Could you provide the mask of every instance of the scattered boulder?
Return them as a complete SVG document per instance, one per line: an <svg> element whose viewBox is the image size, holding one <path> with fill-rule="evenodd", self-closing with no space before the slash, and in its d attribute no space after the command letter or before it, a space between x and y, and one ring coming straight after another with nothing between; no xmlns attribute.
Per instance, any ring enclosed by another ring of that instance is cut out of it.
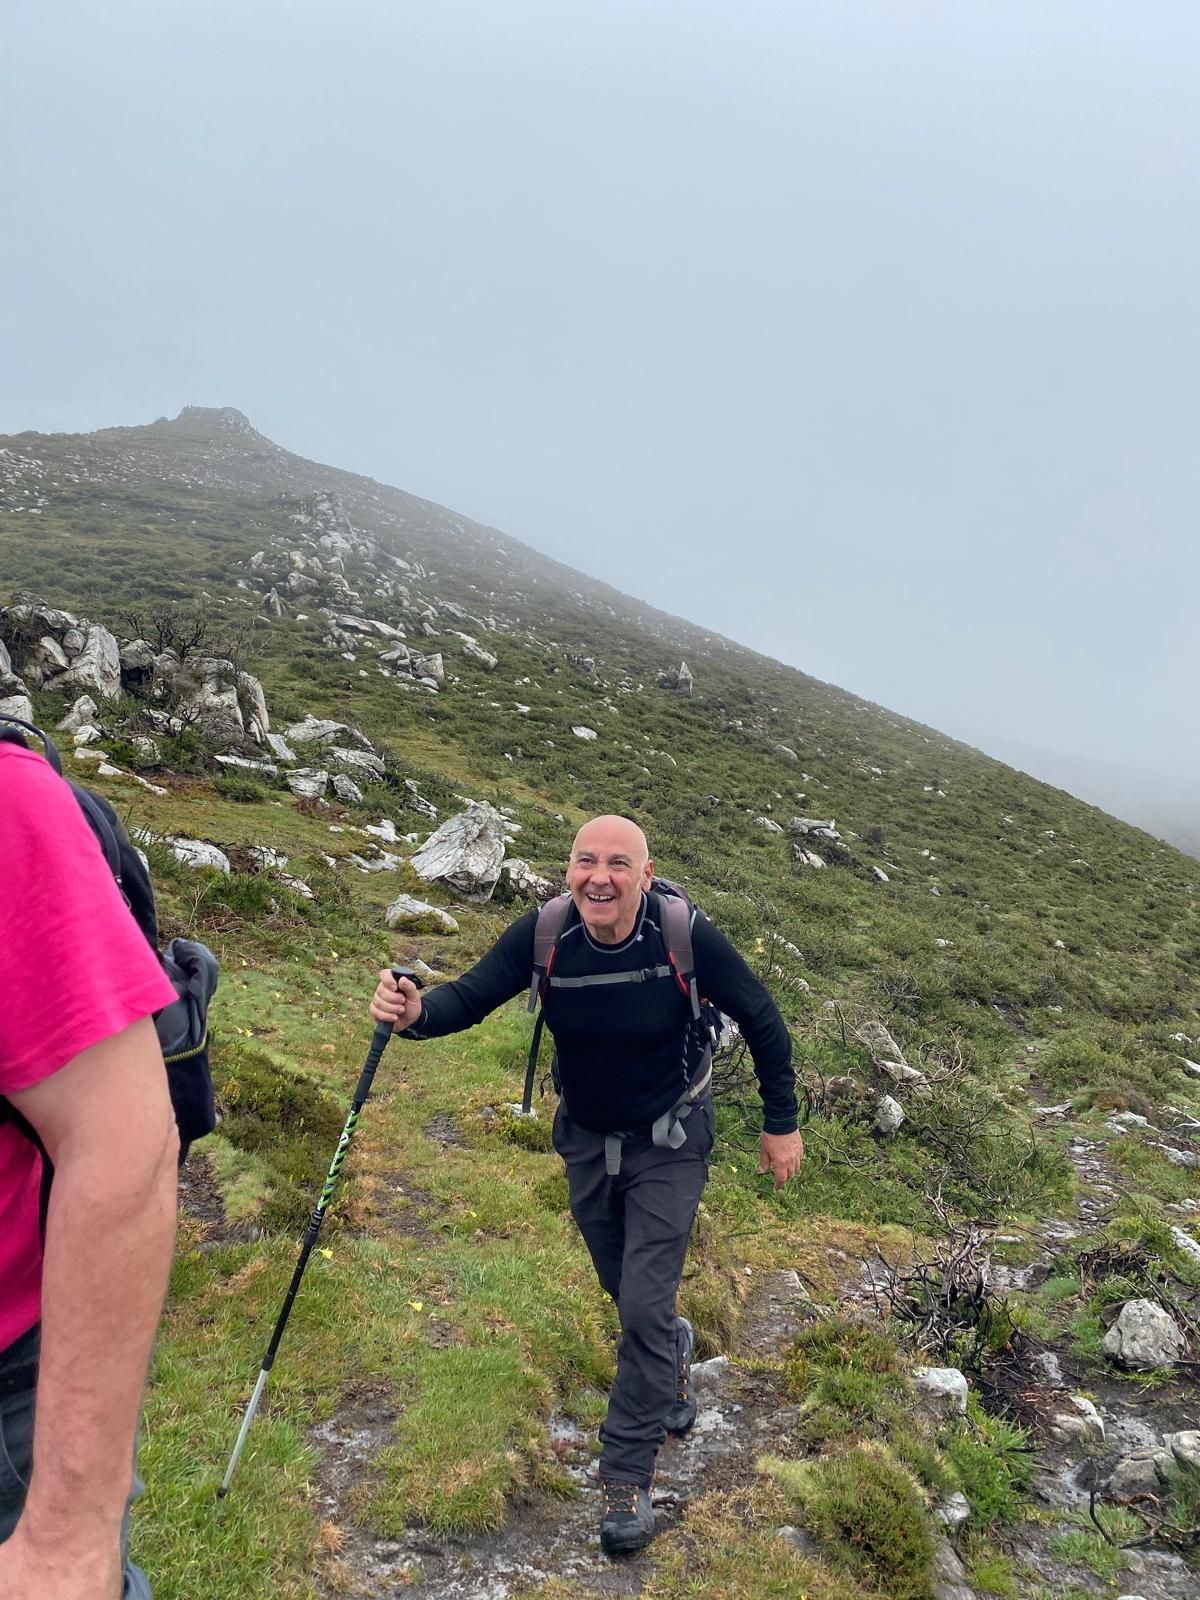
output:
<svg viewBox="0 0 1200 1600"><path fill-rule="evenodd" d="M912 1381L918 1392L917 1399L921 1406L939 1416L948 1416L954 1414L965 1414L967 1408L968 1384L964 1375L959 1369L920 1366L913 1369L911 1375Z"/></svg>
<svg viewBox="0 0 1200 1600"><path fill-rule="evenodd" d="M556 892L556 886L551 880L539 874L524 860L513 858L502 863L497 891L502 897L531 900L540 902L551 898Z"/></svg>
<svg viewBox="0 0 1200 1600"><path fill-rule="evenodd" d="M823 820L800 817L792 817L788 824L789 831L804 836L813 836L826 838L832 841L841 840L834 819Z"/></svg>
<svg viewBox="0 0 1200 1600"><path fill-rule="evenodd" d="M1113 1325L1103 1339L1103 1352L1122 1365L1136 1370L1151 1371L1172 1366L1184 1353L1185 1341L1175 1321L1161 1305L1148 1299L1136 1299L1125 1303Z"/></svg>
<svg viewBox="0 0 1200 1600"><path fill-rule="evenodd" d="M375 753L362 750L347 750L335 747L331 748L327 747L324 751L324 757L336 765L366 782L381 782L385 775L385 767L383 759Z"/></svg>
<svg viewBox="0 0 1200 1600"><path fill-rule="evenodd" d="M22 689L16 692L6 692L8 685L0 686L0 717L13 718L26 722L32 722L34 715L32 702L27 693Z"/></svg>
<svg viewBox="0 0 1200 1600"><path fill-rule="evenodd" d="M245 729L256 742L263 743L268 736L270 724L264 691L260 680L252 674L242 671L236 676L236 693Z"/></svg>
<svg viewBox="0 0 1200 1600"><path fill-rule="evenodd" d="M907 1117L902 1106L891 1095L883 1095L877 1101L875 1113L875 1127L883 1134L889 1136L896 1133Z"/></svg>
<svg viewBox="0 0 1200 1600"><path fill-rule="evenodd" d="M755 825L769 832L782 834L784 830L779 823L763 815L759 816L754 819Z"/></svg>
<svg viewBox="0 0 1200 1600"><path fill-rule="evenodd" d="M300 768L286 774L286 782L291 792L301 798L320 799L324 798L329 781L328 771L309 768Z"/></svg>
<svg viewBox="0 0 1200 1600"><path fill-rule="evenodd" d="M1105 1427L1103 1419L1093 1402L1085 1396L1071 1394L1063 1404L1063 1408L1051 1417L1049 1425L1051 1434L1061 1442L1086 1444L1103 1442L1105 1438Z"/></svg>
<svg viewBox="0 0 1200 1600"><path fill-rule="evenodd" d="M178 836L171 836L164 841L169 845L176 860L189 867L214 869L226 875L231 873L231 864L228 857L218 847L204 841L197 841Z"/></svg>
<svg viewBox="0 0 1200 1600"><path fill-rule="evenodd" d="M1171 1453L1180 1467L1200 1471L1200 1429L1191 1429L1163 1435L1163 1444Z"/></svg>
<svg viewBox="0 0 1200 1600"><path fill-rule="evenodd" d="M955 1491L941 1501L933 1512L934 1518L953 1531L966 1524L971 1514L971 1506L962 1491Z"/></svg>
<svg viewBox="0 0 1200 1600"><path fill-rule="evenodd" d="M299 723L294 724L285 731L285 738L291 744L324 746L331 745L343 738L363 750L372 751L373 747L368 739L359 730L341 722L316 718L310 713Z"/></svg>
<svg viewBox="0 0 1200 1600"><path fill-rule="evenodd" d="M579 739L589 742L595 740L598 736L597 731L587 726L577 725L572 727L572 733Z"/></svg>
<svg viewBox="0 0 1200 1600"><path fill-rule="evenodd" d="M882 1068L885 1064L906 1065L904 1053L886 1027L878 1021L868 1020L855 1027L855 1035L870 1053L873 1061Z"/></svg>
<svg viewBox="0 0 1200 1600"><path fill-rule="evenodd" d="M445 911L426 902L421 901L407 894L402 894L390 905L385 913L385 923L392 928L402 926L406 923L429 917L436 919L446 931L457 931L458 923L455 918Z"/></svg>
<svg viewBox="0 0 1200 1600"><path fill-rule="evenodd" d="M445 821L412 856L411 865L424 881L443 881L464 895L482 899L490 898L498 881L505 851L505 818L487 802L471 802L465 811Z"/></svg>
<svg viewBox="0 0 1200 1600"><path fill-rule="evenodd" d="M98 712L98 708L94 699L88 693L78 696L67 715L57 724L57 730L73 734L83 727L94 725Z"/></svg>
<svg viewBox="0 0 1200 1600"><path fill-rule="evenodd" d="M282 735L268 732L266 736L266 741L269 747L278 760L291 763L297 759L296 755Z"/></svg>
<svg viewBox="0 0 1200 1600"><path fill-rule="evenodd" d="M434 684L440 688L445 682L445 672L442 655L438 653L413 658L412 671L415 678L432 680Z"/></svg>
<svg viewBox="0 0 1200 1600"><path fill-rule="evenodd" d="M365 802L362 792L354 781L344 773L337 773L332 776L332 784L336 797L345 804L359 806Z"/></svg>

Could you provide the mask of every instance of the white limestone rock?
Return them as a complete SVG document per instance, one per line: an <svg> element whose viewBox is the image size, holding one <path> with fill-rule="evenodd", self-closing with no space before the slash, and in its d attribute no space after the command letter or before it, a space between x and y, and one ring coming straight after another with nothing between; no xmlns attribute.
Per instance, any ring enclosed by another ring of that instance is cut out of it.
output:
<svg viewBox="0 0 1200 1600"><path fill-rule="evenodd" d="M465 811L446 820L411 858L411 864L420 877L428 882L442 881L468 897L490 899L498 880L505 852L504 818L488 802L471 802Z"/></svg>
<svg viewBox="0 0 1200 1600"><path fill-rule="evenodd" d="M447 912L426 902L421 901L407 894L402 894L389 906L385 914L385 921L388 926L394 928L402 925L407 922L430 916L436 918L446 931L458 931L458 921Z"/></svg>
<svg viewBox="0 0 1200 1600"><path fill-rule="evenodd" d="M166 840L177 860L188 867L213 869L226 875L230 875L231 867L229 859L218 847L204 841L197 841L178 836L172 836Z"/></svg>
<svg viewBox="0 0 1200 1600"><path fill-rule="evenodd" d="M302 798L323 799L330 780L328 771L309 768L300 768L286 774L286 782L292 793Z"/></svg>
<svg viewBox="0 0 1200 1600"><path fill-rule="evenodd" d="M965 1376L959 1369L920 1366L913 1369L911 1375L913 1383L918 1391L918 1400L938 1415L965 1414L967 1408L968 1386Z"/></svg>
<svg viewBox="0 0 1200 1600"><path fill-rule="evenodd" d="M1142 1298L1129 1301L1124 1304L1115 1322L1105 1335L1102 1347L1105 1353L1121 1365L1137 1370L1151 1371L1171 1367L1184 1353L1185 1341L1175 1321L1163 1307L1154 1301Z"/></svg>

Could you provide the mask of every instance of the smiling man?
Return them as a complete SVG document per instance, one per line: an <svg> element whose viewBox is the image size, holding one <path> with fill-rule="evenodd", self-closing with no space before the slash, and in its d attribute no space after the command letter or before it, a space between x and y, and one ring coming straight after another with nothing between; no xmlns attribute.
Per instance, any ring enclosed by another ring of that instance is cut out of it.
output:
<svg viewBox="0 0 1200 1600"><path fill-rule="evenodd" d="M567 870L568 897L520 917L461 979L422 995L410 981L382 971L369 1011L411 1039L432 1038L468 1028L533 983L548 964L536 954L539 920L553 928L553 958L540 984L545 1018L556 1047L555 1083L561 1095L553 1129L554 1147L566 1164L571 1208L602 1285L618 1306L622 1331L616 1375L601 1431L602 1544L610 1555L640 1549L653 1537L654 1515L649 1494L657 1453L668 1431L685 1432L697 1415L690 1380L692 1326L676 1314L676 1298L693 1220L707 1177L715 1127L704 1052L687 984L681 983L665 899L654 887L653 865L643 831L629 819L610 815L588 821L576 836ZM772 1171L778 1187L795 1175L802 1159L789 1033L773 1000L731 944L702 913L684 910L697 991L736 1022L750 1047L764 1108L760 1171Z"/></svg>

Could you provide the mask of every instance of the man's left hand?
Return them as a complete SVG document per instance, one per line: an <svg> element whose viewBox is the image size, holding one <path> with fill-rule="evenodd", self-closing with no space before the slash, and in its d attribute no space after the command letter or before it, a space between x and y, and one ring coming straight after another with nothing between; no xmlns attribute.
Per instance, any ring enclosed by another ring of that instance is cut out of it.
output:
<svg viewBox="0 0 1200 1600"><path fill-rule="evenodd" d="M804 1157L804 1147L801 1135L797 1132L774 1134L763 1132L760 1137L760 1175L773 1171L776 1190L782 1188L788 1181L796 1176Z"/></svg>

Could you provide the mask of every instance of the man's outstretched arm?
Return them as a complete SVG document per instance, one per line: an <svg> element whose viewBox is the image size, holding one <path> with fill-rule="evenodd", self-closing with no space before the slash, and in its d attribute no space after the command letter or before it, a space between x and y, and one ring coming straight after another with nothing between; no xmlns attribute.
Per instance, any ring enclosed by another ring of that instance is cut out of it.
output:
<svg viewBox="0 0 1200 1600"><path fill-rule="evenodd" d="M145 1018L83 1051L49 1078L10 1098L37 1131L56 1168L47 1220L42 1295L42 1335L34 1443L34 1469L24 1510L12 1537L0 1547L0 1595L36 1594L43 1600L114 1600L122 1593L118 1535L129 1492L143 1388L172 1258L176 1208L177 1134L154 1024Z"/></svg>

